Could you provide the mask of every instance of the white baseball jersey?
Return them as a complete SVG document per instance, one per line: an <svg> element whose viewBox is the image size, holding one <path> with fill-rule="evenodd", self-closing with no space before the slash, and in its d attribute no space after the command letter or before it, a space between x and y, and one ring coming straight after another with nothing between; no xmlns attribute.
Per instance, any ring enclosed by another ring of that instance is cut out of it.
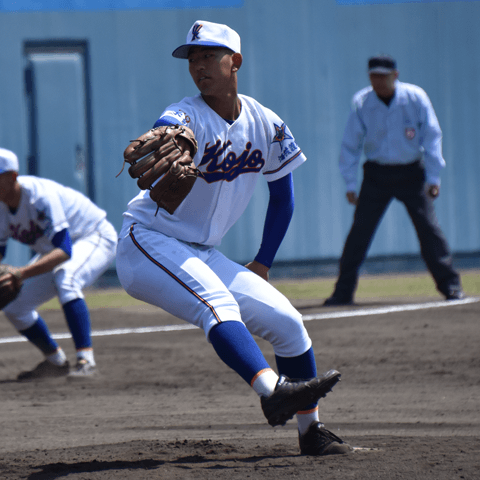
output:
<svg viewBox="0 0 480 480"><path fill-rule="evenodd" d="M37 307L56 296L62 305L78 298L83 298L82 289L92 284L108 267L115 257L117 237L116 231L106 218L106 213L80 192L47 179L31 176L19 176L17 180L21 187L21 198L17 211L12 213L5 203L0 202L0 245L5 246L10 237L28 246L38 254L30 261L35 262L41 255L49 252L56 248L52 243L53 236L62 230L68 229L72 243L72 253L71 258L57 266L53 270L27 279L24 283L19 296L3 310L7 317L20 332L33 325L38 319Z"/></svg>
<svg viewBox="0 0 480 480"><path fill-rule="evenodd" d="M198 178L192 190L172 216L161 208L156 215L157 205L150 199L148 190L140 192L129 204L124 216L129 223L138 222L151 229L181 240L206 245L219 245L222 238L243 213L253 193L260 174L264 175L267 181L275 181L291 172L306 160L288 127L275 113L248 96L239 95L241 102L241 114L233 124L229 124L210 108L199 94L167 107L161 116L187 126L194 132L198 145L198 151L194 158L194 162L203 175Z"/></svg>
<svg viewBox="0 0 480 480"><path fill-rule="evenodd" d="M98 207L80 192L47 179L30 176L19 176L18 181L21 186L21 199L16 212L12 213L5 203L0 202L0 246L6 246L8 239L12 238L28 246L37 253L43 254L47 253L55 248L51 242L56 233L67 228L73 243L78 239L89 235L106 217L106 212Z"/></svg>
<svg viewBox="0 0 480 480"><path fill-rule="evenodd" d="M423 157L428 184L440 184L440 172L445 165L442 153L442 133L434 110L430 100L425 91L418 86L401 82L397 80L395 84L395 95L388 106L378 97L371 86L365 88L356 93L352 100L352 109L345 130L342 142L339 165L347 186L347 191L356 190L358 166L363 147L367 159L383 164L390 165L407 164Z"/></svg>

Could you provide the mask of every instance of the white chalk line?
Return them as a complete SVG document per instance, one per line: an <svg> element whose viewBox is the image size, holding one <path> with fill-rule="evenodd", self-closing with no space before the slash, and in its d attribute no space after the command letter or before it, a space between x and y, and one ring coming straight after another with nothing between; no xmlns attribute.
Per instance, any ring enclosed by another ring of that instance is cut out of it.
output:
<svg viewBox="0 0 480 480"><path fill-rule="evenodd" d="M460 300L441 301L416 304L409 304L374 308L347 310L332 312L311 314L302 316L304 322L309 321L331 319L384 314L409 311L446 307L475 303L480 301L480 297L470 297ZM180 325L173 325L149 327L130 328L126 328L102 330L92 330L92 337L103 336L137 334L161 332L188 330L199 328L190 324L182 324ZM14 343L27 341L26 337L20 336L7 337L0 338L0 344L9 343ZM71 333L62 333L58 334L52 334L53 339L66 339L71 338Z"/></svg>
<svg viewBox="0 0 480 480"><path fill-rule="evenodd" d="M393 306L379 307L367 309L350 310L346 311L332 312L321 314L303 315L303 321L353 317L359 316L376 315L399 312L421 310L426 309L448 307L456 305L460 305L479 302L480 301L480 297L470 297L460 300L454 300L422 303L418 304L409 304Z"/></svg>

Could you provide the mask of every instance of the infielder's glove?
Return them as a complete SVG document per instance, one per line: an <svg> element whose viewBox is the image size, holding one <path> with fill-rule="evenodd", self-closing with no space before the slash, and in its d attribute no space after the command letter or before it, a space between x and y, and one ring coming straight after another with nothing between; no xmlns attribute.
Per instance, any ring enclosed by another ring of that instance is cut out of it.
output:
<svg viewBox="0 0 480 480"><path fill-rule="evenodd" d="M12 267L8 265L4 264L0 264L0 310L2 310L11 302L17 297L21 289L22 284L20 277Z"/></svg>
<svg viewBox="0 0 480 480"><path fill-rule="evenodd" d="M193 158L197 151L198 147L193 131L189 128L181 125L163 126L152 129L131 142L124 152L124 160L130 164L129 173L132 178L138 179L137 184L143 190L150 189L150 199L156 202L159 208L165 209L168 213L173 214L177 208L192 189L197 177L200 173L193 162ZM153 185L160 177L162 177L157 183Z"/></svg>

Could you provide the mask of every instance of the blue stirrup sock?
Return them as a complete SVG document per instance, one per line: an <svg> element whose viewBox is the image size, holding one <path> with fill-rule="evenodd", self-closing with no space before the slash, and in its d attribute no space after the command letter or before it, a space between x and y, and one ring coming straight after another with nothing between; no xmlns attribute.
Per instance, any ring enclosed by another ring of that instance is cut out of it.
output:
<svg viewBox="0 0 480 480"><path fill-rule="evenodd" d="M92 349L90 316L88 308L84 299L79 298L69 302L62 306L70 332L71 332L74 343L77 350L86 349Z"/></svg>
<svg viewBox="0 0 480 480"><path fill-rule="evenodd" d="M46 356L50 355L56 352L59 347L57 343L52 337L46 324L43 319L39 316L36 322L30 327L24 330L19 332L24 336L34 345Z"/></svg>
<svg viewBox="0 0 480 480"><path fill-rule="evenodd" d="M301 355L294 357L285 357L275 356L278 370L280 374L283 374L290 378L305 379L310 379L316 377L317 373L315 358L313 350L313 346L311 348Z"/></svg>
<svg viewBox="0 0 480 480"><path fill-rule="evenodd" d="M316 377L317 373L315 358L313 350L313 346L302 355L294 357L285 357L275 356L279 374L283 374L292 379L310 379ZM317 404L310 404L303 410L307 411L316 408Z"/></svg>
<svg viewBox="0 0 480 480"><path fill-rule="evenodd" d="M224 363L235 371L250 385L257 374L263 370L271 370L260 349L255 341L243 323L235 321L227 321L216 325L210 330L209 339L218 356Z"/></svg>

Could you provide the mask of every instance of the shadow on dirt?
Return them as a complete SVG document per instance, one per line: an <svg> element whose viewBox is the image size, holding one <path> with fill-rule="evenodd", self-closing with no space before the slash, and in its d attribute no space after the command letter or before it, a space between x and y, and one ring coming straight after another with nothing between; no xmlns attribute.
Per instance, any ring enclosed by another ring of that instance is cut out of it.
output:
<svg viewBox="0 0 480 480"><path fill-rule="evenodd" d="M113 470L137 470L135 469L147 470L157 468L166 462L159 460L122 461L100 461L94 460L90 462L82 462L70 464L64 463L59 463L36 466L42 471L33 473L27 477L30 480L53 480L68 476L68 475L78 473L89 473Z"/></svg>
<svg viewBox="0 0 480 480"><path fill-rule="evenodd" d="M99 472L130 470L141 470L145 471L152 470L164 465L176 466L178 468L191 469L190 465L206 463L211 464L204 467L208 470L228 469L232 469L231 462L238 462L247 464L269 460L278 459L278 456L273 455L261 456L251 456L243 458L232 457L219 459L219 458L212 459L207 456L198 455L188 455L167 461L148 459L136 461L102 461L94 460L90 462L66 463L56 463L36 466L35 469L42 469L25 477L29 480L54 480L74 474L85 474ZM281 455L283 459L291 455Z"/></svg>

